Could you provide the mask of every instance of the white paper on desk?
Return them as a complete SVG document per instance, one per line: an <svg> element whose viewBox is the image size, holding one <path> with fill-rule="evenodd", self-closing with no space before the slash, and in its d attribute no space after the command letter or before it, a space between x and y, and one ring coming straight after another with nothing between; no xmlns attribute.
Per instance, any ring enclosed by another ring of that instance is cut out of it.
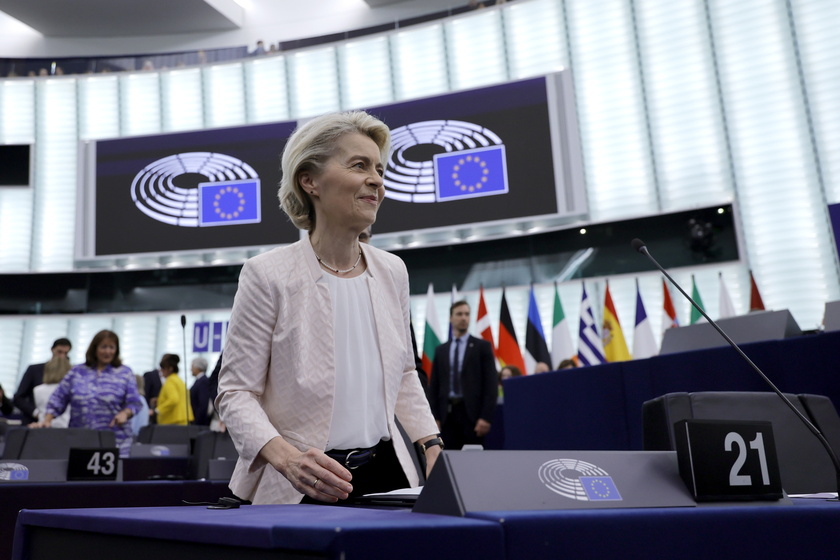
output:
<svg viewBox="0 0 840 560"><path fill-rule="evenodd" d="M408 488L404 488L382 493L375 493L363 495L366 497L387 496L389 495L412 496L419 496L420 492L421 492L423 487L419 486L420 487Z"/></svg>
<svg viewBox="0 0 840 560"><path fill-rule="evenodd" d="M838 499L838 492L821 492L823 493L803 494L789 494L788 497L793 498L801 498L824 499Z"/></svg>

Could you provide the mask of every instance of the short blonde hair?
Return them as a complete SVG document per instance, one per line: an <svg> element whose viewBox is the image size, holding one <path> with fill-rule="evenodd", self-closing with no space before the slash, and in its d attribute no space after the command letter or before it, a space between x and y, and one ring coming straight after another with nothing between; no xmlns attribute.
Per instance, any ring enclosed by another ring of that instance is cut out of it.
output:
<svg viewBox="0 0 840 560"><path fill-rule="evenodd" d="M278 193L281 208L297 228L311 231L315 230L315 220L314 207L309 196L300 185L299 177L304 171L318 174L323 171L324 164L335 152L339 139L347 134L358 133L371 138L379 148L383 166L388 159L390 146L390 130L383 122L363 111L351 111L339 113L329 113L313 119L300 126L292 133L283 151L281 163L282 176Z"/></svg>

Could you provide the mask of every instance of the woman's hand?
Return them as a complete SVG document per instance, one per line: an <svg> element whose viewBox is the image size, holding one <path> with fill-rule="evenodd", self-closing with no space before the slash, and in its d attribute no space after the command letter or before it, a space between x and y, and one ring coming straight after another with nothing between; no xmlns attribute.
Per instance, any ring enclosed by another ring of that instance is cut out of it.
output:
<svg viewBox="0 0 840 560"><path fill-rule="evenodd" d="M50 428L54 416L48 413L45 416L44 420L37 422L31 423L27 426L30 428Z"/></svg>
<svg viewBox="0 0 840 560"><path fill-rule="evenodd" d="M353 478L351 472L318 449L312 448L302 452L281 438L277 437L268 442L263 448L260 453L275 469L288 479L296 490L316 500L335 503L340 499L347 499L353 488L349 481Z"/></svg>
<svg viewBox="0 0 840 560"><path fill-rule="evenodd" d="M128 422L133 414L129 409L123 409L115 415L109 424L109 427L120 426Z"/></svg>

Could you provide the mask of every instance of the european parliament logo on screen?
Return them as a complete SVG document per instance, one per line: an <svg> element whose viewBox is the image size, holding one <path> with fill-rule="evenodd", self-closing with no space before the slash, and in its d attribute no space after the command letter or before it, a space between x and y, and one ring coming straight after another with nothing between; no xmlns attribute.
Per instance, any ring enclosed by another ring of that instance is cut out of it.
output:
<svg viewBox="0 0 840 560"><path fill-rule="evenodd" d="M203 227L259 223L261 219L260 194L260 180L255 170L246 162L225 154L206 152L186 152L162 158L148 165L135 176L131 188L132 199L139 210L149 217L162 223L183 227ZM207 178L196 185L189 184L192 175Z"/></svg>
<svg viewBox="0 0 840 560"><path fill-rule="evenodd" d="M202 183L198 185L200 214L199 222L200 226L213 226L252 223L260 223L260 210L259 197L260 183L258 178L249 180Z"/></svg>
<svg viewBox="0 0 840 560"><path fill-rule="evenodd" d="M392 130L392 150L384 176L384 183L387 198L405 202L422 203L435 203L508 193L508 185L505 147L500 137L492 131L478 124L454 120L437 120L413 123Z"/></svg>
<svg viewBox="0 0 840 560"><path fill-rule="evenodd" d="M434 156L436 192L438 201L443 201L508 193L508 187L505 166L505 157L504 144L487 148L483 148L448 154L439 154Z"/></svg>

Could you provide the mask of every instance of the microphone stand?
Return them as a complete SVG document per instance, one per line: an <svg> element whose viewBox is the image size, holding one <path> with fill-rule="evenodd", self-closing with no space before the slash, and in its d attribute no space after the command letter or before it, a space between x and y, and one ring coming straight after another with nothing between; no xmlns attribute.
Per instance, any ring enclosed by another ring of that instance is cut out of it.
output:
<svg viewBox="0 0 840 560"><path fill-rule="evenodd" d="M189 392L187 388L188 376L186 362L187 353L186 334L186 316L182 314L180 319L182 328L182 334L184 357L185 405L185 425L189 427L189 420L190 400Z"/></svg>
<svg viewBox="0 0 840 560"><path fill-rule="evenodd" d="M682 288L654 258L649 252L643 241L635 237L630 244L637 251L645 255L655 266L679 291L708 322L772 389L798 417L820 442L827 452L834 466L838 493L838 498L829 501L840 501L840 461L827 440L817 427L802 413L792 403L763 372L741 349L708 315Z"/></svg>

